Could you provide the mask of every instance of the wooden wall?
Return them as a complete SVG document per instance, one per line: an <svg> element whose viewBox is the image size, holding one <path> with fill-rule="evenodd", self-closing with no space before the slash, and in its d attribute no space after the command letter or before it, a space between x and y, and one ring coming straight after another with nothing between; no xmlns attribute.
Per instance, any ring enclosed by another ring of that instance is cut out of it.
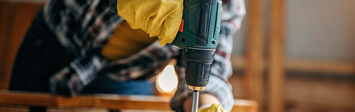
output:
<svg viewBox="0 0 355 112"><path fill-rule="evenodd" d="M331 94L319 92L319 90L327 89L345 83L346 86L352 86L355 84L344 81L342 79L353 81L355 72L355 62L346 60L337 60L326 58L327 59L316 57L287 57L287 45L289 26L288 28L287 20L289 1L285 0L246 0L247 14L244 26L246 35L238 35L245 38L244 45L245 43L245 54L241 53L233 56L231 58L233 68L239 76L233 76L230 80L233 86L234 96L240 96L235 98L242 98L253 99L259 103L259 111L276 112L280 112L289 111L288 101L292 96L299 105L302 103L308 104L307 108L312 109L320 107L319 105L325 106L321 112L326 111L334 111L330 107L338 108L334 105L345 104L343 110L350 109L355 103L349 103L349 99L353 99L354 97L348 94L342 95L343 101L337 99L336 102L330 103L331 101L327 102L327 105L319 104L321 102L326 102L315 98L319 96L327 96L332 98L339 97L331 93ZM337 83L323 81L325 82L315 80L293 79L296 77L307 77L328 78L331 80L337 80ZM315 84L304 87L296 86L301 85L304 83ZM336 88L340 91L346 91L345 89L339 90L346 87L340 87ZM305 40L299 41L299 46L302 46ZM307 89L308 90L315 90L313 93L308 91L302 91ZM329 46L323 49L340 46ZM347 92L353 93L353 90L348 90ZM292 94L295 93L302 93L302 92L307 94ZM244 82L245 83L235 83L239 81ZM353 39L348 39L344 41L350 41ZM317 33L310 30L310 33ZM348 54L353 54L350 50ZM327 42L332 40L323 40ZM308 96L303 98L299 96ZM317 91L317 95L313 94ZM325 97L321 99L329 99ZM317 10L320 12L325 12L323 11ZM309 97L309 96L314 95L316 96ZM304 104L301 106L305 108ZM296 8L295 10L301 10ZM298 19L297 17L292 19ZM325 86L319 86L323 84ZM238 90L243 92L237 92ZM240 79L234 78L239 77ZM327 4L329 5L329 0ZM316 43L312 41L311 43Z"/></svg>
<svg viewBox="0 0 355 112"><path fill-rule="evenodd" d="M43 7L45 3L41 3L37 2L36 3L30 2L20 2L4 1L0 1L0 57L0 90L8 89L8 85L13 64L14 59L18 49L27 30L30 25L33 18Z"/></svg>

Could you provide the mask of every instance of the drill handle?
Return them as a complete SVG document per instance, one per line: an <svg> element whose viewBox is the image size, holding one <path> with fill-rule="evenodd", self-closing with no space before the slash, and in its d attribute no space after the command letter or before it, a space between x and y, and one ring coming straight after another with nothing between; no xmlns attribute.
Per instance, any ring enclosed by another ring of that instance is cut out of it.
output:
<svg viewBox="0 0 355 112"><path fill-rule="evenodd" d="M180 29L175 39L172 44L177 46L182 49L186 48L187 47L210 48L216 48L218 43L218 39L220 31L221 17L222 4L221 0L184 0L184 8L182 21Z"/></svg>

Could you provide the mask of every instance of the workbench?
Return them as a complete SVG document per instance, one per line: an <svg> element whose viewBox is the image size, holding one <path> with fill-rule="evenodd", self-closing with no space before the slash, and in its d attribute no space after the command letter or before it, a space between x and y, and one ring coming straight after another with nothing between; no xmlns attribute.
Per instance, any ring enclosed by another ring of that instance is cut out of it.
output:
<svg viewBox="0 0 355 112"><path fill-rule="evenodd" d="M127 95L129 96L106 94L83 95L72 97L65 97L60 95L56 95L47 93L20 92L0 91L0 111L2 107L3 108L16 110L17 107L25 108L32 107L43 107L63 109L78 108L102 108L106 109L129 110L154 110L167 111L171 111L169 104L170 99L166 97L154 96L145 96ZM235 103L231 112L257 112L258 105L255 101L247 100L235 99Z"/></svg>

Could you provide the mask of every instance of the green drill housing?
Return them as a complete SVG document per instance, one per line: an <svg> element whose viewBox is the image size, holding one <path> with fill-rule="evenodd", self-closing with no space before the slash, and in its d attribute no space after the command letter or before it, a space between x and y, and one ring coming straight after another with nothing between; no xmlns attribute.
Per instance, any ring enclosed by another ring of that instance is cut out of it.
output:
<svg viewBox="0 0 355 112"><path fill-rule="evenodd" d="M178 33L172 44L175 45L181 49L183 49L183 56L185 61L186 75L186 82L189 88L196 91L202 91L208 83L211 71L211 67L214 59L215 50L218 44L218 40L220 32L221 19L222 1L220 0L184 0L183 19L182 24Z"/></svg>

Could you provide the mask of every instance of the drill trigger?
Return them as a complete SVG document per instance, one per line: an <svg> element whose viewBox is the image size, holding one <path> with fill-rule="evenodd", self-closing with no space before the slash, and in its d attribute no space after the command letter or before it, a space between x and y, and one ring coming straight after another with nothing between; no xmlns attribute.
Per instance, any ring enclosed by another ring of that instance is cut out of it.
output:
<svg viewBox="0 0 355 112"><path fill-rule="evenodd" d="M181 24L179 30L181 32L183 32L184 24L184 19L182 19Z"/></svg>

